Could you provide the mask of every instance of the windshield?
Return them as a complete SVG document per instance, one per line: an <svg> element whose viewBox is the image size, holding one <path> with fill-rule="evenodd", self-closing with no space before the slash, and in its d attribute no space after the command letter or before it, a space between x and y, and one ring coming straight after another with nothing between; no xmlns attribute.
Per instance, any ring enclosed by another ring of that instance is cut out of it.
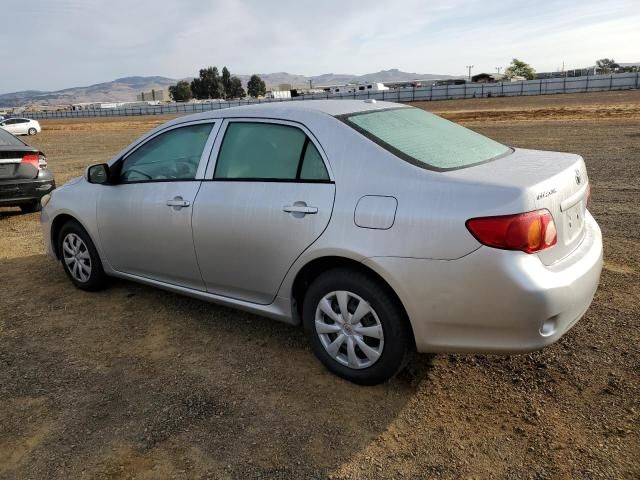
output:
<svg viewBox="0 0 640 480"><path fill-rule="evenodd" d="M25 146L25 144L8 132L0 127L0 146L23 147Z"/></svg>
<svg viewBox="0 0 640 480"><path fill-rule="evenodd" d="M370 112L353 114L342 117L348 124L395 155L416 165L435 170L452 170L488 161L511 152L510 148L450 121L418 108L397 108Z"/></svg>

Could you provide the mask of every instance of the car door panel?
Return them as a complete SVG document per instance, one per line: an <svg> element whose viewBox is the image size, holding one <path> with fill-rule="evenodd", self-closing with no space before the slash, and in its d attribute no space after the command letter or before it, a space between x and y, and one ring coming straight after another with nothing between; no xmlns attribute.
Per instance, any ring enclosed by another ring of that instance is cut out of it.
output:
<svg viewBox="0 0 640 480"><path fill-rule="evenodd" d="M303 125L268 119L248 118L223 121L207 170L193 209L193 234L199 266L208 292L255 303L268 304L274 300L281 283L292 264L324 231L331 216L335 194L335 187L320 151L311 133ZM316 179L301 179L301 171L321 172ZM234 131L230 126L241 123L253 124L244 132ZM273 170L260 163L264 159L277 160ZM288 138L277 126L298 130ZM255 127L261 123L266 124L261 137L256 137ZM307 156L316 163L316 168L304 168ZM243 165L233 165L232 158L243 159ZM280 175L295 177L287 179L267 178ZM288 163L295 158L297 170ZM300 148L299 159L292 153ZM280 155L280 147L287 151Z"/></svg>
<svg viewBox="0 0 640 480"><path fill-rule="evenodd" d="M17 132L17 125L12 119L8 120L4 123L2 128L15 135Z"/></svg>
<svg viewBox="0 0 640 480"><path fill-rule="evenodd" d="M98 201L98 221L100 237L109 262L115 270L204 291L204 285L200 276L191 235L191 208L199 187L200 181L188 181L186 182L155 182L106 186L101 189ZM166 205L177 197L191 205L182 207Z"/></svg>
<svg viewBox="0 0 640 480"><path fill-rule="evenodd" d="M97 219L100 239L108 261L116 271L141 276L176 285L204 291L205 286L197 263L192 234L192 210L217 129L212 122L194 122L163 131L138 145L120 161L113 165L114 175L120 175L120 179L113 184L100 186L97 207Z"/></svg>
<svg viewBox="0 0 640 480"><path fill-rule="evenodd" d="M282 281L290 267L299 255L321 235L328 223L332 212L335 190L335 185L331 183L298 183L219 181L204 181L200 189L193 210L193 231L198 260L206 287L209 292L256 303L267 304L272 302ZM317 213L286 212L286 206L304 206L313 209L317 209Z"/></svg>

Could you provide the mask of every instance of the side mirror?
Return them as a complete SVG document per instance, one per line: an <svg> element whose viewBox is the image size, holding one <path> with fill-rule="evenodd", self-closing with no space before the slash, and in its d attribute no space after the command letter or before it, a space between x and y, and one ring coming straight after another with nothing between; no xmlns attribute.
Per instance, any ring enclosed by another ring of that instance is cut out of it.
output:
<svg viewBox="0 0 640 480"><path fill-rule="evenodd" d="M97 164L89 166L86 171L85 176L86 180L90 183L95 184L109 184L109 166L104 163L102 164Z"/></svg>

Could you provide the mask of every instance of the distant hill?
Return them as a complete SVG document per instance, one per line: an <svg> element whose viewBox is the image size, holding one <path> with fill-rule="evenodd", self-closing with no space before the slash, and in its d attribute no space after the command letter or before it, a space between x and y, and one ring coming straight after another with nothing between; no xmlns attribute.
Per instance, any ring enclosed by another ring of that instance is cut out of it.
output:
<svg viewBox="0 0 640 480"><path fill-rule="evenodd" d="M82 87L76 87L55 91L40 91L30 90L4 94L0 94L0 107L35 105L53 105L89 102L112 101L134 101L138 93L155 89L162 89L174 84L177 80L158 76L151 77L129 77L117 79L113 81Z"/></svg>
<svg viewBox="0 0 640 480"><path fill-rule="evenodd" d="M391 69L362 75L342 74L329 73L315 76L308 76L291 74L284 72L257 74L264 80L268 87L276 87L281 84L289 84L293 87L309 87L309 80L311 80L313 86L320 86L340 84L360 82L387 82L406 81L420 79L434 79L455 78L449 75L427 74L404 72L397 69ZM249 80L249 75L238 75L245 82Z"/></svg>
<svg viewBox="0 0 640 480"><path fill-rule="evenodd" d="M113 81L82 87L76 87L55 91L45 91L29 90L4 94L0 94L0 107L39 105L51 105L70 104L87 102L134 101L140 92L155 89L162 89L174 84L179 80L158 76L145 77L137 76L117 79ZM404 72L397 69L392 69L363 75L341 74L330 73L314 76L306 76L283 72L258 74L265 82L268 88L272 88L282 84L289 84L293 87L308 87L311 79L313 86L375 81L379 82L404 81L418 79L453 78L448 75L425 74ZM251 75L238 75L245 85Z"/></svg>

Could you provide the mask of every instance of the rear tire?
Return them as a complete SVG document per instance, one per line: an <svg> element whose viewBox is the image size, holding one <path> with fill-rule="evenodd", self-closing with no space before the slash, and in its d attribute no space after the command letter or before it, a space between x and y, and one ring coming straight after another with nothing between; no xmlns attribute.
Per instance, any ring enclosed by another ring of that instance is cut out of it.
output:
<svg viewBox="0 0 640 480"><path fill-rule="evenodd" d="M96 291L105 287L107 277L104 272L102 264L96 249L92 241L86 231L76 221L68 221L61 229L58 236L57 243L58 250L63 267L67 275L76 287L83 290Z"/></svg>
<svg viewBox="0 0 640 480"><path fill-rule="evenodd" d="M28 135L32 136L36 134L37 133L37 129L32 127L28 129Z"/></svg>
<svg viewBox="0 0 640 480"><path fill-rule="evenodd" d="M42 206L40 200L37 200L30 203L20 205L21 211L24 213L31 213L38 212L42 210Z"/></svg>
<svg viewBox="0 0 640 480"><path fill-rule="evenodd" d="M373 385L387 381L397 374L407 363L412 347L411 335L404 311L388 288L365 273L346 268L338 268L324 273L315 279L306 292L303 305L303 324L313 352L329 371L356 384ZM347 309L346 320L343 311Z"/></svg>

